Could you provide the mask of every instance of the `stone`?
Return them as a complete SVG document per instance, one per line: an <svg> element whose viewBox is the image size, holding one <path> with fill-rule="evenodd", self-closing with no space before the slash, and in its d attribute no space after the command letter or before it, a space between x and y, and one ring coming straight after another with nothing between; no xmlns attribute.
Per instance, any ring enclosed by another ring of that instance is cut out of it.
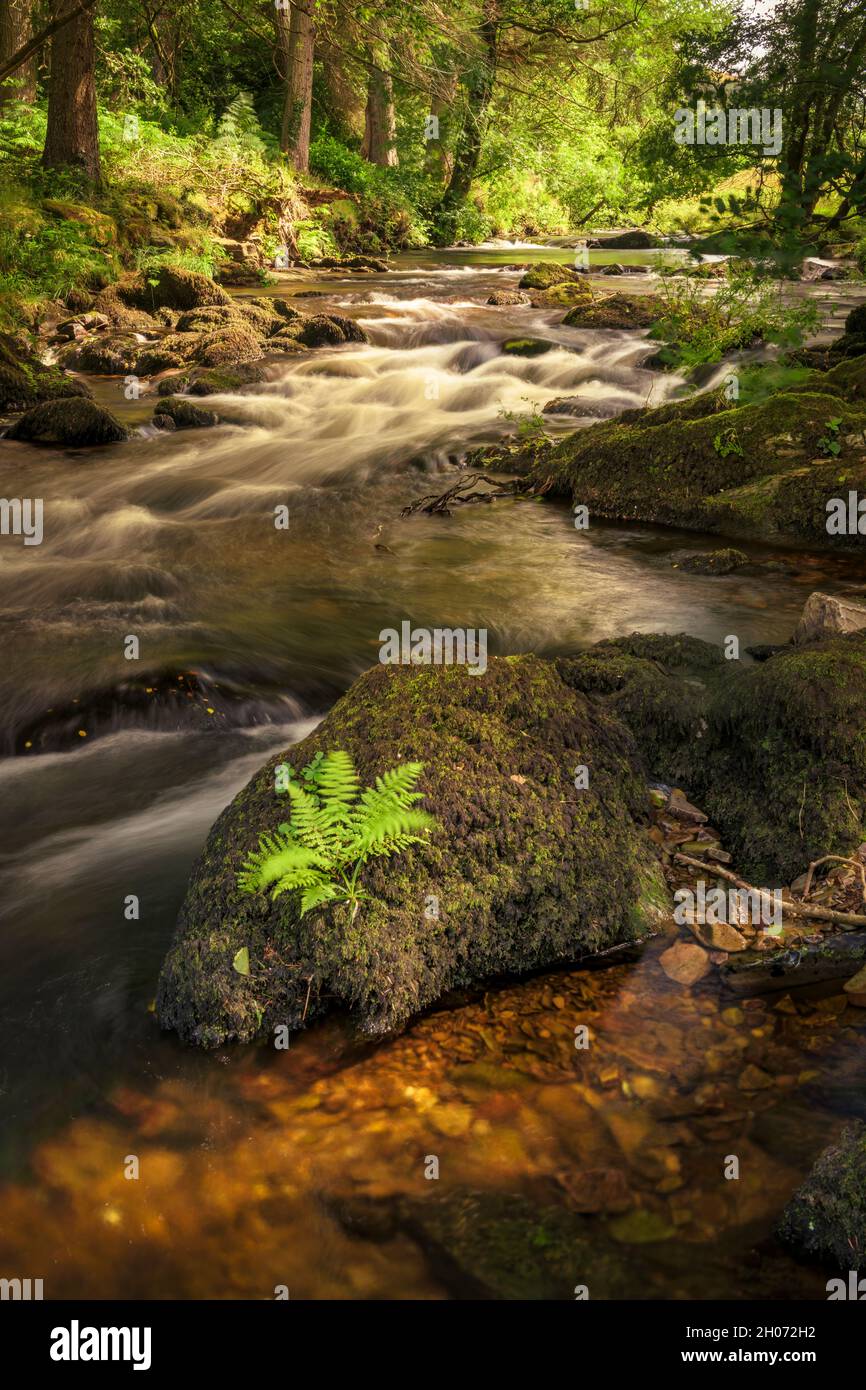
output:
<svg viewBox="0 0 866 1390"><path fill-rule="evenodd" d="M398 1029L445 993L498 973L521 973L646 938L670 913L670 899L645 828L648 807L631 736L618 719L563 683L553 662L522 656L490 659L483 675L473 677L463 665L421 666L378 665L361 677L311 734L268 762L218 819L196 866L160 980L156 1007L161 1024L202 1047L266 1036L280 1022L296 1029L335 1007L348 1008L363 1031L375 1035ZM275 795L275 768L282 763L302 770L317 752L344 748L355 759L362 787L395 765L416 759L424 764L418 791L440 827L426 840L388 858L372 858L358 878L367 894L356 916L342 903L300 915L296 893L272 899L238 891L237 872L262 835L286 819L285 800ZM591 769L588 789L575 790L572 770L577 754ZM231 965L244 945L257 968L243 977ZM438 898L439 920L424 918L424 899L431 890ZM515 772L527 779L523 786L510 780Z"/></svg>
<svg viewBox="0 0 866 1390"><path fill-rule="evenodd" d="M745 938L735 926L724 922L716 923L698 923L688 924L700 943L709 949L720 952L729 953L738 952L747 949L748 944Z"/></svg>
<svg viewBox="0 0 866 1390"><path fill-rule="evenodd" d="M791 638L794 645L816 642L866 628L866 606L816 591L809 596L797 626Z"/></svg>
<svg viewBox="0 0 866 1390"><path fill-rule="evenodd" d="M666 975L675 982L689 987L703 978L711 968L706 952L698 946L685 941L678 941L661 954L659 961Z"/></svg>
<svg viewBox="0 0 866 1390"><path fill-rule="evenodd" d="M866 1125L858 1120L844 1129L837 1141L823 1151L806 1179L787 1204L777 1225L777 1236L800 1256L836 1266L842 1273L866 1269Z"/></svg>
<svg viewBox="0 0 866 1390"><path fill-rule="evenodd" d="M128 431L111 413L91 400L80 398L48 400L28 410L16 420L7 432L7 438L20 440L36 444L60 444L72 447L86 447L120 442L128 438Z"/></svg>
<svg viewBox="0 0 866 1390"><path fill-rule="evenodd" d="M727 548L715 551L687 554L676 560L676 566L686 572L707 575L725 575L750 564L749 557L742 551L732 548Z"/></svg>

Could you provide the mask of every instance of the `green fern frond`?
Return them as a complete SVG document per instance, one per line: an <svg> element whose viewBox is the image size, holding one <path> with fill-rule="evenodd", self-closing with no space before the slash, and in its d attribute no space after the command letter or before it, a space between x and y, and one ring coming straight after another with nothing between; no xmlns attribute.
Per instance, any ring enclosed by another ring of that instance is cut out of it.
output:
<svg viewBox="0 0 866 1390"><path fill-rule="evenodd" d="M283 837L263 835L260 840L260 849L249 854L238 875L238 886L242 891L253 893L261 890L280 880L293 871L316 868L321 871L328 868L328 861L321 853L290 841Z"/></svg>
<svg viewBox="0 0 866 1390"><path fill-rule="evenodd" d="M319 764L316 782L319 795L324 803L331 807L347 807L356 799L359 788L359 778L351 756L343 750L335 750L327 753Z"/></svg>
<svg viewBox="0 0 866 1390"><path fill-rule="evenodd" d="M416 832L432 829L435 823L432 817L425 811L396 809L384 812L364 826L358 837L359 853L364 854L375 850L389 852L391 847L397 839L409 836L413 843L421 838Z"/></svg>

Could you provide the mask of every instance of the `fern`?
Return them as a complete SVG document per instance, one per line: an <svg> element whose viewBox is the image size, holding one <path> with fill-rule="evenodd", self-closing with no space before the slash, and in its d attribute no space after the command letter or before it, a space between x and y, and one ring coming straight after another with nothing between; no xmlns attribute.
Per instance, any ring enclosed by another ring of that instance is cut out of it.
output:
<svg viewBox="0 0 866 1390"><path fill-rule="evenodd" d="M423 843L437 823L429 814L415 807L422 794L414 789L424 765L418 761L398 766L377 777L374 785L360 793L360 781L351 756L343 749L317 755L296 780L291 769L285 791L291 802L291 819L272 833L260 835L258 849L250 852L237 876L238 888L252 894L269 888L274 899L286 892L300 892L300 914L331 903L351 902L354 916L366 894L358 885L359 871L369 859L400 853L415 843Z"/></svg>

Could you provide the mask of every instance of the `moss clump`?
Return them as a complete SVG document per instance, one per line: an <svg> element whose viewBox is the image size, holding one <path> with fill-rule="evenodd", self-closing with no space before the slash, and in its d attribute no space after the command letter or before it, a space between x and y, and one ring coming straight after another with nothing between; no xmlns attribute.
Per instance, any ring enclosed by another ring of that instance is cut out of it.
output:
<svg viewBox="0 0 866 1390"><path fill-rule="evenodd" d="M222 304L190 309L180 314L175 325L177 332L213 332L216 328L243 321L243 317L233 304L227 305Z"/></svg>
<svg viewBox="0 0 866 1390"><path fill-rule="evenodd" d="M62 353L62 360L65 365L80 371L108 375L120 375L134 370L141 350L140 345L134 338L118 335L96 337L71 346Z"/></svg>
<svg viewBox="0 0 866 1390"><path fill-rule="evenodd" d="M232 301L227 292L205 275L176 267L163 265L160 270L157 284L153 290L153 305L185 310L209 306L231 305Z"/></svg>
<svg viewBox="0 0 866 1390"><path fill-rule="evenodd" d="M544 354L554 348L555 344L547 340L530 337L530 338L513 339L503 342L501 350L504 355L513 355L525 357L532 357Z"/></svg>
<svg viewBox="0 0 866 1390"><path fill-rule="evenodd" d="M837 1143L824 1150L804 1183L793 1196L783 1211L777 1229L778 1237L801 1255L837 1266L843 1272L866 1269L866 1125L858 1121L845 1128Z"/></svg>
<svg viewBox="0 0 866 1390"><path fill-rule="evenodd" d="M866 815L866 636L859 633L781 652L759 666L730 675L717 687L707 710L708 727L694 775L694 795L721 832L743 875L761 882L788 883L810 862L828 853L847 855L863 840Z"/></svg>
<svg viewBox="0 0 866 1390"><path fill-rule="evenodd" d="M85 383L77 381L57 368L44 366L27 346L10 335L0 334L0 412L22 410L45 400L72 397L90 397L90 392Z"/></svg>
<svg viewBox="0 0 866 1390"><path fill-rule="evenodd" d="M643 936L666 896L656 861L640 830L646 800L632 739L621 723L565 684L552 664L535 657L492 659L485 674L472 677L464 667L377 667L363 675L314 733L266 765L219 818L193 875L175 938L161 974L157 1005L160 1021L188 1041L207 1046L262 1036L282 1022L294 1028L334 1005L349 1007L367 1032L391 1030L450 990L503 972L525 972ZM238 893L235 874L260 834L285 819L285 801L275 795L275 767L285 761L299 771L316 752L344 748L353 756L364 785L395 763L416 759L425 763L419 790L441 827L430 840L393 859L372 861L362 872L361 883L370 896L353 923L345 906L299 918L294 894L271 901ZM235 953L248 947L252 973L243 978L231 968ZM589 790L574 787L575 767L589 768ZM424 913L433 896L438 913Z"/></svg>
<svg viewBox="0 0 866 1390"><path fill-rule="evenodd" d="M128 437L128 432L110 412L88 399L75 398L49 400L26 411L10 428L6 437L34 443L53 444L82 447L120 442Z"/></svg>
<svg viewBox="0 0 866 1390"><path fill-rule="evenodd" d="M640 752L647 774L668 783L691 783L694 760L700 756L700 744L711 686L727 666L720 648L683 634L675 636L636 633L626 638L601 642L576 657L559 659L556 666L567 684L600 702L629 728Z"/></svg>

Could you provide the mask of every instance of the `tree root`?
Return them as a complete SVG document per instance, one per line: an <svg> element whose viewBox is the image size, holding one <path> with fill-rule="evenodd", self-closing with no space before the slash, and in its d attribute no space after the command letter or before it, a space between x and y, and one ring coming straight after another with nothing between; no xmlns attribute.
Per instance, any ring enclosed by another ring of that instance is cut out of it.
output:
<svg viewBox="0 0 866 1390"><path fill-rule="evenodd" d="M400 517L407 517L420 512L432 515L451 516L451 506L459 504L490 503L499 498L525 496L521 489L519 480L507 484L503 484L481 473L474 473L464 478L441 495L430 494L402 509ZM478 483L488 484L494 491L472 490Z"/></svg>

